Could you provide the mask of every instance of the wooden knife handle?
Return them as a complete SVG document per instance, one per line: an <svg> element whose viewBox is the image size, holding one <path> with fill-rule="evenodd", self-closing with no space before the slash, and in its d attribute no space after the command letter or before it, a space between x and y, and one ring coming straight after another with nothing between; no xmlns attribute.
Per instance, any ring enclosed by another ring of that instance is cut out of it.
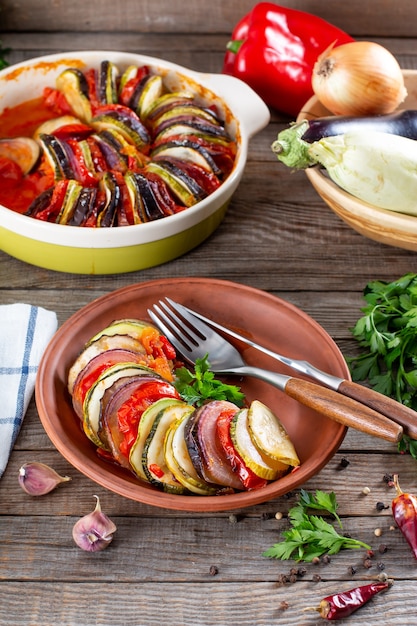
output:
<svg viewBox="0 0 417 626"><path fill-rule="evenodd" d="M339 392L362 403L395 421L403 427L404 433L414 439L417 439L417 412L395 400L371 389L352 381L344 380L338 388Z"/></svg>
<svg viewBox="0 0 417 626"><path fill-rule="evenodd" d="M365 405L345 395L338 392L302 379L294 378L289 378L285 386L285 393L299 402L344 425L373 436L392 442L397 442L401 439L403 432L402 426L396 422L391 420L384 415Z"/></svg>

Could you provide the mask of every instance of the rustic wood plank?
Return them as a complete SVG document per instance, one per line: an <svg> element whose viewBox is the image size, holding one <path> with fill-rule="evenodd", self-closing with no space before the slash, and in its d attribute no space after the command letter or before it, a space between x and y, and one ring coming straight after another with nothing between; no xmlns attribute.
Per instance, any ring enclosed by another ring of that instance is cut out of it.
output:
<svg viewBox="0 0 417 626"><path fill-rule="evenodd" d="M111 586L91 583L81 585L68 583L59 585L31 582L2 584L1 591L0 617L10 626L19 626L23 623L50 626L61 624L67 626L106 626L110 623L114 626L136 626L139 618L141 626L196 626L195 615L199 626L216 626L227 624L231 626L263 626L272 624L290 626L319 626L323 621L313 612L303 612L306 606L316 606L324 595L340 592L340 583L319 583L299 582L291 586L279 587L273 582L253 584L237 583L224 585L211 580L197 584L177 583L171 585L150 583L142 580L143 570L134 583L122 583L112 582ZM365 626L402 626L416 619L417 613L413 606L415 595L415 582L398 580L390 591L378 596L349 619L349 624ZM16 599L23 593L36 599L30 607L23 605L16 612Z"/></svg>
<svg viewBox="0 0 417 626"><path fill-rule="evenodd" d="M219 583L279 581L279 574L288 574L291 568L299 566L293 560L283 561L264 557L264 552L282 539L282 534L289 526L286 519L281 520L243 517L233 524L228 518L196 517L191 515L176 519L174 524L169 524L169 518L140 516L130 517L112 513L111 518L117 527L112 544L100 553L92 554L79 549L73 541L72 530L75 523L84 513L81 509L78 516L62 515L58 518L51 516L3 516L1 532L0 557L3 564L1 578L8 581L69 582L111 582L117 577L118 582L133 582L143 570L142 580L155 583L206 582L210 579L210 566L218 569L216 579ZM323 580L355 581L361 577L376 577L383 571L388 577L402 578L406 570L408 579L417 580L414 558L408 545L389 517L381 516L377 520L367 517L343 518L343 532L369 545L374 555L364 564L368 556L368 548L346 549L319 563L302 563L306 570L303 579L312 582L318 573ZM374 535L376 526L383 532L379 538ZM48 568L41 567L48 552ZM90 501L85 513L92 510ZM351 566L357 570L352 575ZM117 572L113 569L117 561ZM106 500L101 501L104 509Z"/></svg>
<svg viewBox="0 0 417 626"><path fill-rule="evenodd" d="M100 487L73 468L52 448L24 451L16 447L12 454L6 471L2 479L0 494L0 510L5 514L26 515L30 504L30 513L38 516L59 515L78 515L83 511L88 512L91 506L93 496L96 492L106 504L107 514L145 514L154 517L164 516L173 517L188 515L175 511L165 511L122 498ZM308 490L320 489L326 491L332 490L336 493L341 515L365 516L378 519L391 514L389 510L379 512L376 508L376 503L380 501L389 504L395 492L384 482L384 475L398 473L401 477L401 482L404 488L410 491L417 489L415 476L416 470L416 461L409 456L398 454L394 444L376 443L370 436L363 436L362 450L352 449L342 444L340 450L328 464L314 477L307 481L303 487ZM63 484L52 493L40 498L30 497L20 489L17 483L18 472L21 465L32 460L36 460L46 463L64 475L70 476L72 481ZM247 516L259 516L264 512L274 513L279 511L285 514L296 501L296 493L283 496L244 511L237 510ZM346 470L342 470L340 464L342 457L350 461ZM227 517L230 512L209 514L214 517ZM366 498L363 493L364 486L372 491Z"/></svg>
<svg viewBox="0 0 417 626"><path fill-rule="evenodd" d="M140 9L134 0L123 0L119 10L114 10L114 4L106 0L102 0L90 5L77 0L70 3L58 4L50 0L24 0L16 1L10 0L3 5L1 17L1 31L69 31L86 32L109 31L187 33L191 32L214 33L219 32L230 33L237 21L252 8L253 3L248 0L230 0L226 4L220 0L213 0L208 11L206 2L195 0L187 5L187 11L183 11L183 5L163 0L155 0L141 3ZM370 0L365 4L357 0L344 5L318 0L288 0L286 6L302 10L319 16L356 36L414 36L413 24L417 11L415 3L411 0L401 0L393 4L387 0Z"/></svg>

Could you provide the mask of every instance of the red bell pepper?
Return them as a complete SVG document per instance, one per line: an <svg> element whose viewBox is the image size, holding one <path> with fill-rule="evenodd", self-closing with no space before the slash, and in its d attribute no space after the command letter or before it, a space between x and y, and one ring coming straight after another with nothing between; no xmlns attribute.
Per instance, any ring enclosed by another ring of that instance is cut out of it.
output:
<svg viewBox="0 0 417 626"><path fill-rule="evenodd" d="M268 481L257 476L246 464L235 448L230 433L230 427L235 413L234 409L226 409L217 417L216 430L218 440L226 455L232 467L232 470L236 473L246 490L253 490L266 486Z"/></svg>
<svg viewBox="0 0 417 626"><path fill-rule="evenodd" d="M353 41L352 37L343 31L322 19L309 13L284 7L268 2L262 2L255 5L251 12L244 16L234 29L224 60L223 73L232 75L246 82L271 107L295 117L313 93L311 81L313 67L319 55L332 44L339 45Z"/></svg>

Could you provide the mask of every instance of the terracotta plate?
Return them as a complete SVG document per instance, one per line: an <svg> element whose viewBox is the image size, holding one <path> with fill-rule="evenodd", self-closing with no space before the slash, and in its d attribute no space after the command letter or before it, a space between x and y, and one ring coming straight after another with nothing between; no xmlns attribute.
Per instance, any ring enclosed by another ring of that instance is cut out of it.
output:
<svg viewBox="0 0 417 626"><path fill-rule="evenodd" d="M163 508L192 511L219 511L251 506L284 494L303 484L326 464L338 449L345 435L346 428L301 405L270 385L253 379L232 382L240 384L249 401L259 399L276 412L290 435L301 461L300 469L259 490L222 496L190 496L166 494L142 482L127 472L99 459L93 446L80 429L80 424L73 411L66 387L66 381L69 368L84 344L97 332L117 318L132 318L147 319L147 309L164 296L168 296L246 335L261 344L295 358L308 360L320 368L340 377L349 378L349 371L342 355L337 346L321 326L293 305L257 289L227 281L202 278L160 279L129 286L95 300L68 319L58 331L49 344L40 365L36 386L36 402L41 421L52 442L60 452L75 468L100 485L127 498ZM281 364L251 348L239 346L248 363L286 373L291 373Z"/></svg>

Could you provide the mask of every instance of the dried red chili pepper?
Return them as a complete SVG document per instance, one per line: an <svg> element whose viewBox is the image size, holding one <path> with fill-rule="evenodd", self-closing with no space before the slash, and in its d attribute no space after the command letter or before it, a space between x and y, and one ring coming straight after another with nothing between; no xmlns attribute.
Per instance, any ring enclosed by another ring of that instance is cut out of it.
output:
<svg viewBox="0 0 417 626"><path fill-rule="evenodd" d="M313 94L311 82L313 66L320 53L332 44L339 45L353 41L352 37L323 19L306 12L283 7L271 2L260 2L254 6L252 10L239 21L232 33L232 41L228 44L223 67L223 73L234 75L250 85L263 99L268 105L292 116L296 116L302 107Z"/></svg>
<svg viewBox="0 0 417 626"><path fill-rule="evenodd" d="M404 493L399 486L398 475L394 475L393 482L397 492L397 497L392 500L392 511L395 521L412 550L415 557L417 558L417 498L415 495L408 493Z"/></svg>
<svg viewBox="0 0 417 626"><path fill-rule="evenodd" d="M350 616L353 612L360 608L378 593L387 589L393 584L391 579L386 581L374 582L369 584L357 587L344 592L328 596L322 599L318 607L313 609L319 613L321 617L329 621L336 620Z"/></svg>

